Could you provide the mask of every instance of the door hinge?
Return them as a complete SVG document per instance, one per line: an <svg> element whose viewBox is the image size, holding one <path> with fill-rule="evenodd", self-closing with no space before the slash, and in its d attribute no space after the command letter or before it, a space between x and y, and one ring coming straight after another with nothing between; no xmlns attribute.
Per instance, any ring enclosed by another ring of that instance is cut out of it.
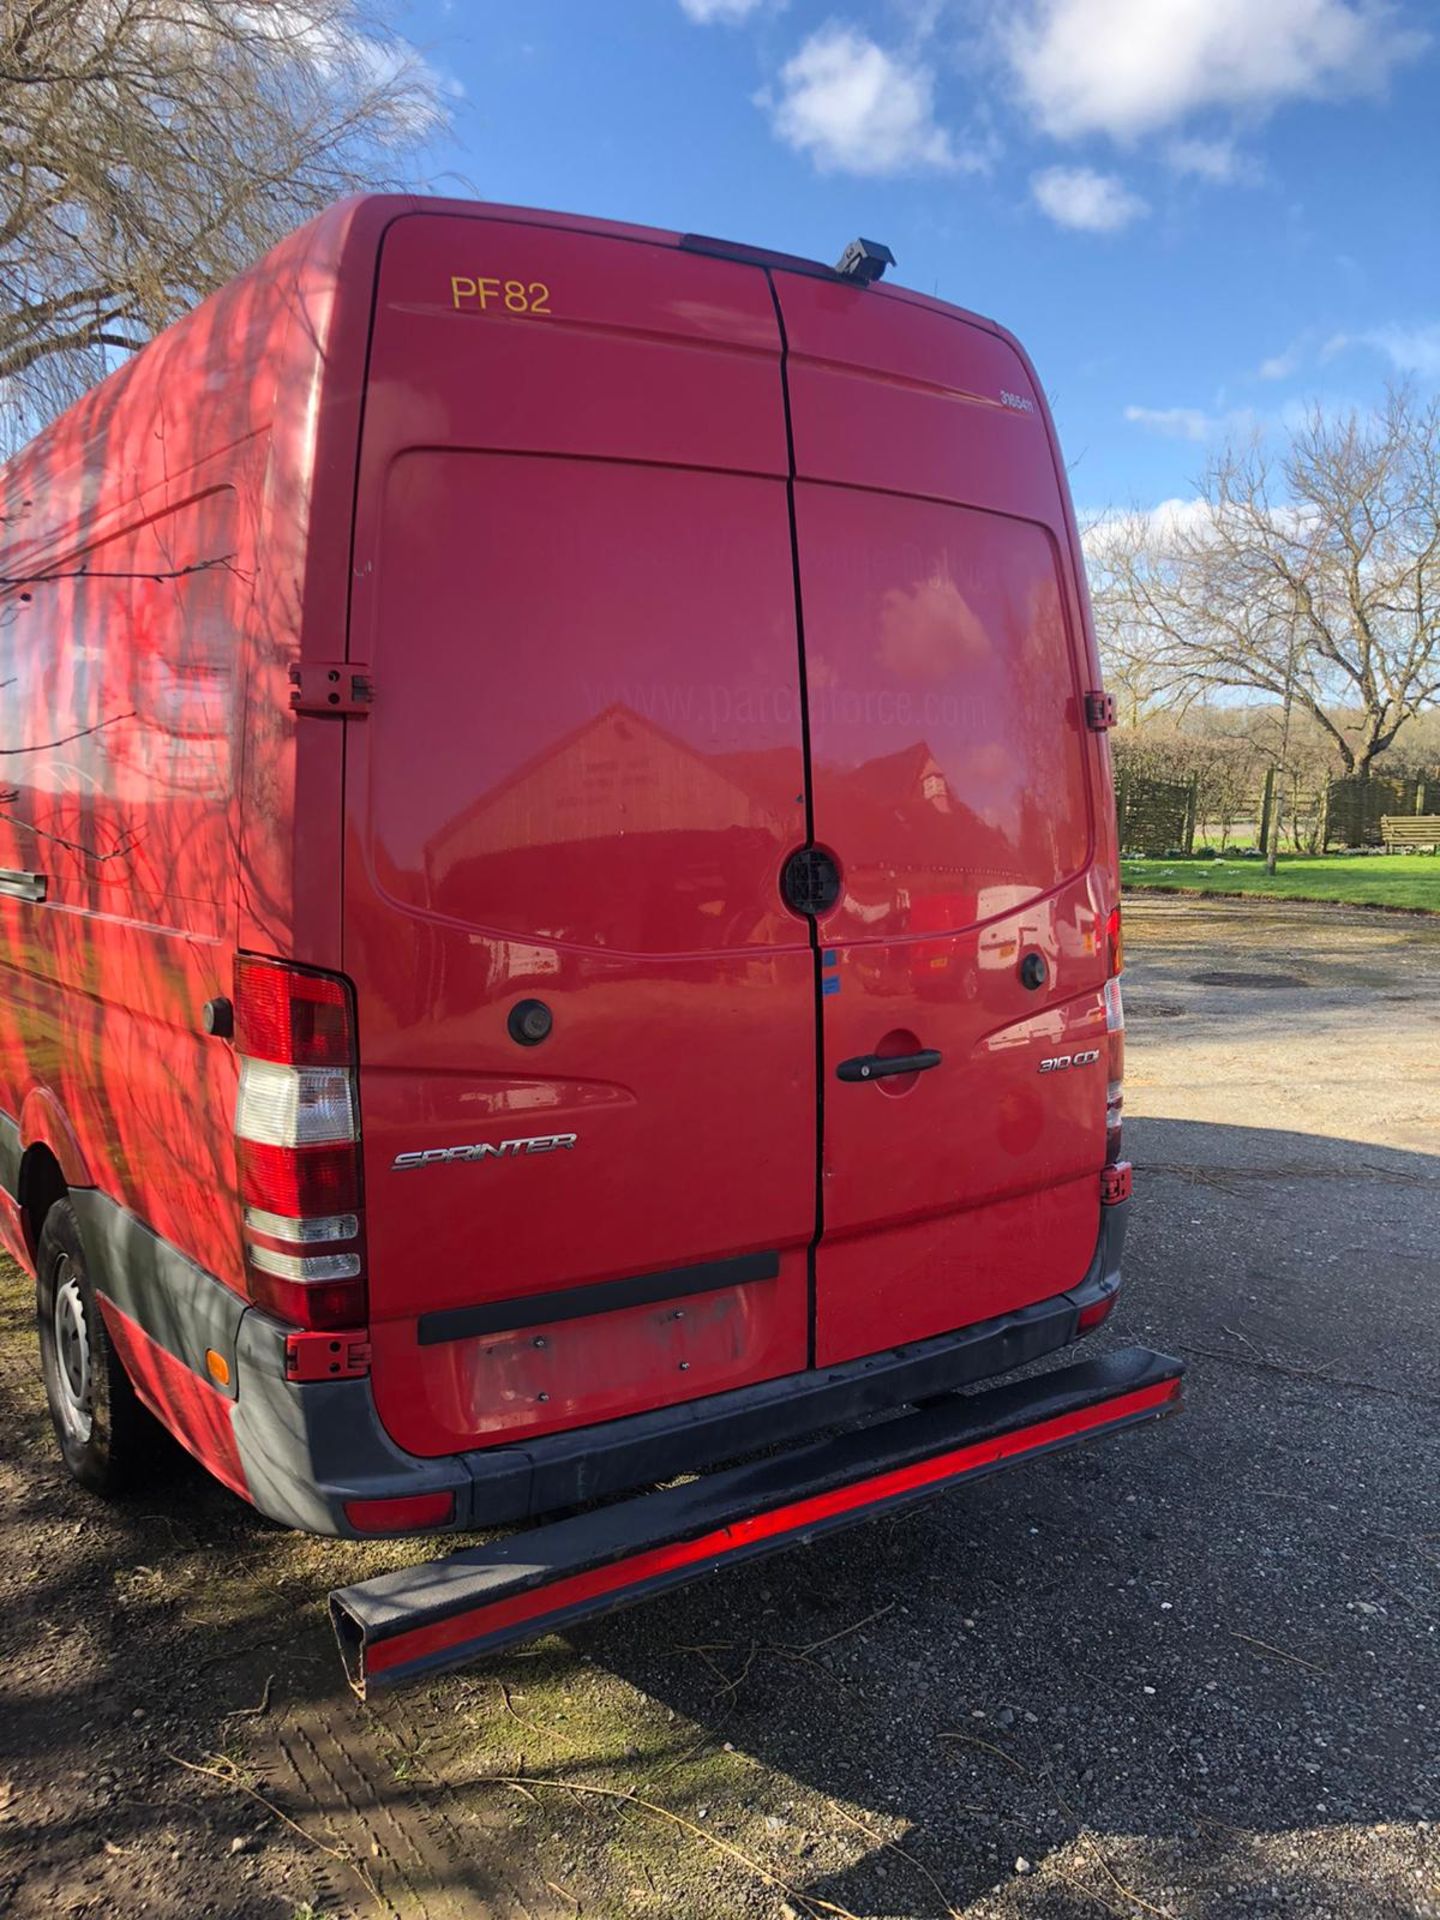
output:
<svg viewBox="0 0 1440 1920"><path fill-rule="evenodd" d="M1117 719L1117 706L1115 696L1102 690L1089 690L1085 696L1085 713L1087 725L1093 731L1105 731L1115 726Z"/></svg>
<svg viewBox="0 0 1440 1920"><path fill-rule="evenodd" d="M287 1380L294 1382L310 1382L363 1376L370 1372L372 1352L367 1330L335 1334L316 1331L290 1333L287 1337L285 1348L285 1371Z"/></svg>
<svg viewBox="0 0 1440 1920"><path fill-rule="evenodd" d="M292 711L305 714L351 716L367 714L374 698L374 684L369 667L351 662L294 663L289 669L290 692L289 703Z"/></svg>

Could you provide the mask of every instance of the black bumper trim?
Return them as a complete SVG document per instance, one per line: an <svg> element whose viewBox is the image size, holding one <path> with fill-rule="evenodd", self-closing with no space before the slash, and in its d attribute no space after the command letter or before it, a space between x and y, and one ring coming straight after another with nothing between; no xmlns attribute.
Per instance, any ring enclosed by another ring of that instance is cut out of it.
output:
<svg viewBox="0 0 1440 1920"><path fill-rule="evenodd" d="M20 1171L22 1152L18 1122L6 1112L0 1110L0 1185L12 1199L18 1202Z"/></svg>
<svg viewBox="0 0 1440 1920"><path fill-rule="evenodd" d="M464 1338L511 1331L615 1311L776 1278L781 1268L778 1252L759 1253L536 1295L514 1296L474 1306L430 1312L419 1316L417 1334L419 1345L432 1345Z"/></svg>

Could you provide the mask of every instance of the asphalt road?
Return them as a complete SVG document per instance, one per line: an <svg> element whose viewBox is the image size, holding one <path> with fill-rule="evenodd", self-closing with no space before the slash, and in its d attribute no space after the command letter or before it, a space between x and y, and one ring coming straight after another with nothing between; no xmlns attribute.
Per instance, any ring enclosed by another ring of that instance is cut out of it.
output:
<svg viewBox="0 0 1440 1920"><path fill-rule="evenodd" d="M1190 1368L1183 1417L1003 1475L903 1517L713 1581L488 1667L361 1708L342 1693L317 1607L325 1586L355 1575L354 1549L269 1531L185 1468L137 1508L99 1516L49 1468L30 1375L13 1359L1 1375L12 1518L0 1536L0 1633L7 1662L10 1797L0 1780L0 1911L170 1915L395 1914L429 1920L479 1914L968 1916L1031 1920L1116 1915L1440 1916L1440 919L1155 897L1128 902L1128 1148L1138 1169L1126 1293L1102 1339L1178 1351ZM253 1793L292 1816L308 1838L282 1826Z"/></svg>

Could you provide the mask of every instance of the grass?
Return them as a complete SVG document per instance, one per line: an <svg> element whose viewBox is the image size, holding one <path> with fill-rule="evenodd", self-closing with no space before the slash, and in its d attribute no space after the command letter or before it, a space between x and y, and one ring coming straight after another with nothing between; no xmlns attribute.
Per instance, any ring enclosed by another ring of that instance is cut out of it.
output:
<svg viewBox="0 0 1440 1920"><path fill-rule="evenodd" d="M1267 874L1263 860L1230 856L1214 860L1169 860L1131 857L1122 861L1122 880L1126 887L1201 894L1245 894L1276 898L1422 910L1440 913L1440 854L1281 856L1275 875Z"/></svg>

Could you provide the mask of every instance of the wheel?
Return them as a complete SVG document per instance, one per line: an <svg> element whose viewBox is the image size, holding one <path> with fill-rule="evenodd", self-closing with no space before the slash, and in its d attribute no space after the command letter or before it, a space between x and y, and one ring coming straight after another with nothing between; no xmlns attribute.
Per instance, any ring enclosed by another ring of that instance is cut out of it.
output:
<svg viewBox="0 0 1440 1920"><path fill-rule="evenodd" d="M120 1492L151 1454L157 1428L138 1398L109 1340L87 1267L78 1221L69 1200L59 1200L47 1211L37 1252L37 1313L43 1378L51 1417L64 1461L72 1476L90 1491L107 1496Z"/></svg>

